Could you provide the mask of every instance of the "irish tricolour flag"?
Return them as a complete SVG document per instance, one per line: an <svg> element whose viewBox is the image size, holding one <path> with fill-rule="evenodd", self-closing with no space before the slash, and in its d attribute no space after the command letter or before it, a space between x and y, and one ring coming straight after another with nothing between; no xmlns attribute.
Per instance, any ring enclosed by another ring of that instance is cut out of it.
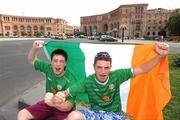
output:
<svg viewBox="0 0 180 120"><path fill-rule="evenodd" d="M122 106L122 110L126 112L132 116L136 120L162 120L163 118L162 111L166 104L167 104L171 97L168 74L168 58L166 57L149 72L135 77L127 81L120 85L121 93L120 92ZM78 79L82 79L89 75L94 73L93 65L93 61L96 54L101 51L107 51L111 55L112 59L112 70L122 68L126 68L135 67L143 64L150 60L158 54L154 50L154 45L152 44L147 45L117 44L106 44L84 43L71 42L53 41L45 43L44 48L48 57L49 57L52 51L58 48L63 49L68 53L67 67L75 74Z"/></svg>

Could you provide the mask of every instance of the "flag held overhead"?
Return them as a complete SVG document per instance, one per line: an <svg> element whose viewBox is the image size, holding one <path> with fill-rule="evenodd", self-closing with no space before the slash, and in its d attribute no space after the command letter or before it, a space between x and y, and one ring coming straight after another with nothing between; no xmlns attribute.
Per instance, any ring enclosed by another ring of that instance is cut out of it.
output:
<svg viewBox="0 0 180 120"><path fill-rule="evenodd" d="M158 54L154 50L154 44L142 45L135 45L127 44L129 45L119 44L103 44L85 43L54 41L50 41L44 44L44 49L49 59L51 52L55 49L62 49L66 51L69 57L67 62L67 66L70 70L76 76L78 80L82 80L89 75L94 73L93 65L95 56L98 52L105 51L111 55L112 59L112 66L111 70L134 67L142 64L152 59L152 58ZM145 120L149 119L154 120L162 120L163 118L162 111L166 104L167 104L171 97L170 87L169 82L168 57L163 58L152 70L147 73L137 76L127 81L120 85L120 94L121 100L122 110L132 116L136 120Z"/></svg>

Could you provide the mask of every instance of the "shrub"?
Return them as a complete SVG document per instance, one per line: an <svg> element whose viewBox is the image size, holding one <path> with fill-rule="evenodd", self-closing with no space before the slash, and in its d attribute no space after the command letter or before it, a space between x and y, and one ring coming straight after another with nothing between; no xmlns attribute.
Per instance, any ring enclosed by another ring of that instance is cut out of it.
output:
<svg viewBox="0 0 180 120"><path fill-rule="evenodd" d="M173 63L176 67L180 67L180 54L176 54L173 59Z"/></svg>

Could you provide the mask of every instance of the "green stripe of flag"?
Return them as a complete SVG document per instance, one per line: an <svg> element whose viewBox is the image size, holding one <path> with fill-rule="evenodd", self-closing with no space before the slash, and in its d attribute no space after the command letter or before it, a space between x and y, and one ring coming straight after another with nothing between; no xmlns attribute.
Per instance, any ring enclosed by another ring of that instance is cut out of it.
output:
<svg viewBox="0 0 180 120"><path fill-rule="evenodd" d="M85 58L84 54L80 48L80 43L76 42L71 42L55 41L48 41L50 42L46 42L44 46L45 52L45 53L50 61L50 54L56 49L62 49L66 51L68 55L67 67L71 72L75 74L78 80L81 80L85 78L86 77L85 66Z"/></svg>

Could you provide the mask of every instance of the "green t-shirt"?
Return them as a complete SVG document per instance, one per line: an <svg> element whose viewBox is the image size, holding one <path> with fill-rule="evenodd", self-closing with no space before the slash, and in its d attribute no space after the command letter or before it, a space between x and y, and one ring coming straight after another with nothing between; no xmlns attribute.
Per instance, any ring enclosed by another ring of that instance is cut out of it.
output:
<svg viewBox="0 0 180 120"><path fill-rule="evenodd" d="M92 109L97 110L101 110L108 111L117 112L121 111L121 106L120 91L119 93L120 89L119 88L120 84L127 80L133 76L132 70L130 69L121 69L117 70L110 72L109 77L105 84L100 84L96 78L95 74L91 75L88 77L83 81L71 86L70 87L69 89L70 95L75 96L79 94L80 93L84 92L88 94L90 104Z"/></svg>
<svg viewBox="0 0 180 120"><path fill-rule="evenodd" d="M65 90L71 85L69 84L75 84L73 83L77 80L75 80L75 76L73 76L73 75L67 68L64 75L60 77L56 76L53 71L52 68L51 64L49 62L42 60L36 59L34 63L34 66L35 70L39 70L39 71L44 73L46 77L46 92L51 92L51 89L49 88L53 87L56 91L56 92L60 91ZM68 97L67 100L74 105L74 98L70 97Z"/></svg>

